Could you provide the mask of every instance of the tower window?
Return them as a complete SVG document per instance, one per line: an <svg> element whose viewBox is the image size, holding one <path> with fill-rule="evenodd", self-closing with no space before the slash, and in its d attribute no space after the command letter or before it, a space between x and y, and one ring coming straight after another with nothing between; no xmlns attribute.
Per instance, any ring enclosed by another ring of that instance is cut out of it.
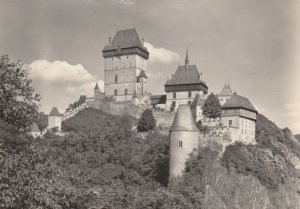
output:
<svg viewBox="0 0 300 209"><path fill-rule="evenodd" d="M191 104L191 101L188 101L188 104Z"/></svg>
<svg viewBox="0 0 300 209"><path fill-rule="evenodd" d="M118 81L118 77L119 76L115 75L115 83L119 82Z"/></svg>
<svg viewBox="0 0 300 209"><path fill-rule="evenodd" d="M190 91L188 91L188 97L190 98L192 96L192 92Z"/></svg>
<svg viewBox="0 0 300 209"><path fill-rule="evenodd" d="M128 90L126 88L124 91L125 96L126 95L128 94Z"/></svg>
<svg viewBox="0 0 300 209"><path fill-rule="evenodd" d="M117 90L114 90L114 95L117 96Z"/></svg>
<svg viewBox="0 0 300 209"><path fill-rule="evenodd" d="M182 141L179 141L179 147L182 147L183 145Z"/></svg>
<svg viewBox="0 0 300 209"><path fill-rule="evenodd" d="M176 98L176 92L173 92L173 98Z"/></svg>
<svg viewBox="0 0 300 209"><path fill-rule="evenodd" d="M229 127L233 126L232 125L232 120L229 120Z"/></svg>

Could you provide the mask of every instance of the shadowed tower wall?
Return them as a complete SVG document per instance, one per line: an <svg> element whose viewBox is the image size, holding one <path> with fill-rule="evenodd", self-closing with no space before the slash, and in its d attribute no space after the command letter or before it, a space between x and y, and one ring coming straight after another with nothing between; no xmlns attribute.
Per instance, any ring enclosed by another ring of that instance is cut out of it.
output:
<svg viewBox="0 0 300 209"><path fill-rule="evenodd" d="M194 119L192 115L191 110L189 105L180 105L179 107L169 134L170 144L170 164L169 171L170 177L177 177L182 175L185 168L185 164L190 154L197 150L199 143L199 132L195 124Z"/></svg>

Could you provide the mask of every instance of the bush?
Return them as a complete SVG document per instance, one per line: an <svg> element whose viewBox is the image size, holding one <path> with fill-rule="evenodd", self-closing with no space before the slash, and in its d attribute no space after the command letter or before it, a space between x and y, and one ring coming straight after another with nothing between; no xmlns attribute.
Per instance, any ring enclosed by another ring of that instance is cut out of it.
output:
<svg viewBox="0 0 300 209"><path fill-rule="evenodd" d="M156 121L152 112L152 110L148 109L143 112L141 117L138 123L138 124L137 128L138 132L145 132L151 130L153 130L154 129L156 125Z"/></svg>

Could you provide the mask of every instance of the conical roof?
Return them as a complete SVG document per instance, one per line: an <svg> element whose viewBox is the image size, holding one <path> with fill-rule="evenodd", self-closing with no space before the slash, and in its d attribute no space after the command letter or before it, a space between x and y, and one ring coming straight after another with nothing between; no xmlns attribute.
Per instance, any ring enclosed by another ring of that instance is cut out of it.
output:
<svg viewBox="0 0 300 209"><path fill-rule="evenodd" d="M33 122L30 127L30 131L33 132L40 132L40 130L37 125L36 122Z"/></svg>
<svg viewBox="0 0 300 209"><path fill-rule="evenodd" d="M219 95L220 96L232 96L233 94L231 90L231 88L229 84L225 84L225 85Z"/></svg>
<svg viewBox="0 0 300 209"><path fill-rule="evenodd" d="M191 112L190 106L187 104L184 104L180 105L177 112L171 128L170 130L173 131L199 131L195 124L195 122Z"/></svg>
<svg viewBox="0 0 300 209"><path fill-rule="evenodd" d="M97 83L96 84L94 89L97 89L98 91L99 87Z"/></svg>
<svg viewBox="0 0 300 209"><path fill-rule="evenodd" d="M60 114L57 108L58 107L53 107L49 115L50 116L60 116Z"/></svg>

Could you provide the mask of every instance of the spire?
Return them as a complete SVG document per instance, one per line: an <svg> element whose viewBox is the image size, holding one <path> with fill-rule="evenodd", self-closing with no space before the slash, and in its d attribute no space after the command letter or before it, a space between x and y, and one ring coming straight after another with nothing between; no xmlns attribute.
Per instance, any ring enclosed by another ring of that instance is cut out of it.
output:
<svg viewBox="0 0 300 209"><path fill-rule="evenodd" d="M100 90L98 85L97 82L94 89L96 90Z"/></svg>
<svg viewBox="0 0 300 209"><path fill-rule="evenodd" d="M188 48L187 46L186 52L185 65L186 69L189 65L189 59L188 52Z"/></svg>

